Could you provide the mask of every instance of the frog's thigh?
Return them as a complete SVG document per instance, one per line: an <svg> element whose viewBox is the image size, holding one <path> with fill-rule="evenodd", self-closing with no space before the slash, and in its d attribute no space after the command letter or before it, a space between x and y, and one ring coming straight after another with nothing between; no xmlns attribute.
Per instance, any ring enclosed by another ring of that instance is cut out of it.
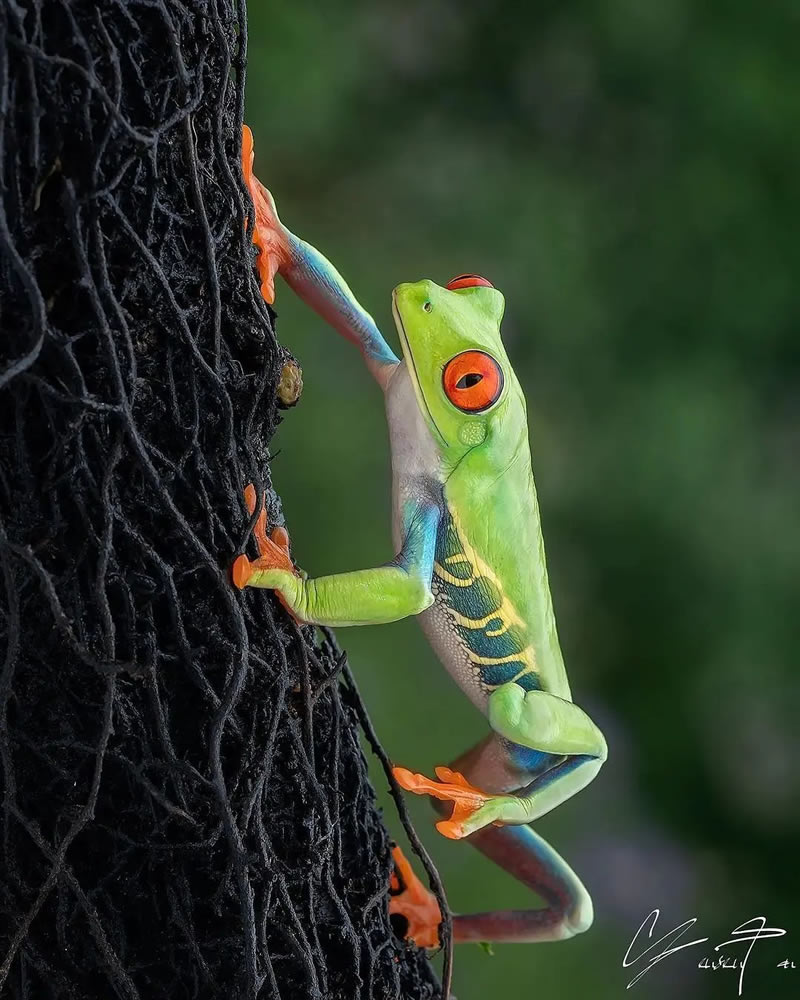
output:
<svg viewBox="0 0 800 1000"><path fill-rule="evenodd" d="M550 844L527 825L488 826L471 835L467 841L496 864L538 894L547 905L539 909L518 909L454 916L454 936L456 941L523 941L527 942L560 940L589 929L592 923L593 911L591 897L575 872ZM508 743L494 732L449 765L461 773L476 787L497 793L509 793L530 782L536 776L513 761ZM449 805L432 798L432 803L440 814L448 811ZM538 766L546 766L545 754Z"/></svg>
<svg viewBox="0 0 800 1000"><path fill-rule="evenodd" d="M493 730L518 746L521 752L517 756L521 764L526 756L524 748L561 756L560 762L533 780L527 789L518 792L513 804L496 818L507 823L530 823L542 816L586 786L596 775L606 757L607 751L604 737L589 717L573 703L539 690L526 691L512 681L498 688L489 698L489 720Z"/></svg>
<svg viewBox="0 0 800 1000"><path fill-rule="evenodd" d="M512 742L528 748L557 755L576 756L587 756L603 761L607 754L606 742L601 732L585 712L573 703L541 690L526 691L514 681L498 687L490 696L488 710L489 721L493 730Z"/></svg>

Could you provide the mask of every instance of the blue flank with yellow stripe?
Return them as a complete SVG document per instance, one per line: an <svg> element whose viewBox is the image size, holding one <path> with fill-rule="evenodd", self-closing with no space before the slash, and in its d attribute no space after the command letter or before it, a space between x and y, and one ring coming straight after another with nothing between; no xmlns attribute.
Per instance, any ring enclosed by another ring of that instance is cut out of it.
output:
<svg viewBox="0 0 800 1000"><path fill-rule="evenodd" d="M505 598L497 580L489 567L485 566L462 536L452 515L447 511L438 530L433 576L434 589L444 592L450 618L457 633L467 648L470 661L479 669L482 686L490 691L512 680L528 691L540 688L535 662L535 655L523 625L514 609Z"/></svg>

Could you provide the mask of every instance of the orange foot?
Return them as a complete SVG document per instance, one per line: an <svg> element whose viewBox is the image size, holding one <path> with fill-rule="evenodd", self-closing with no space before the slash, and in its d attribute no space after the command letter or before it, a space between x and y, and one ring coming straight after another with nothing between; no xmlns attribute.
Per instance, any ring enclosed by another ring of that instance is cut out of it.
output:
<svg viewBox="0 0 800 1000"><path fill-rule="evenodd" d="M437 766L435 772L439 781L432 780L423 775L401 767L394 767L393 772L396 779L402 787L417 794L427 794L442 800L453 801L454 807L450 819L438 822L436 826L439 832L450 839L460 839L467 835L462 824L495 796L485 793L469 784L462 774L443 766Z"/></svg>
<svg viewBox="0 0 800 1000"><path fill-rule="evenodd" d="M406 938L421 948L435 948L439 946L438 928L442 918L437 899L429 890L424 887L414 872L412 867L399 847L393 846L392 851L395 864L395 870L390 879L389 915L398 914L404 917L407 922Z"/></svg>
<svg viewBox="0 0 800 1000"><path fill-rule="evenodd" d="M244 588L254 573L259 570L275 568L283 569L298 575L289 555L289 535L284 527L274 527L268 537L266 529L267 523L263 496L262 498L261 509L253 531L259 552L259 558L252 563L245 554L238 556L232 567L233 583L240 589ZM245 503L251 517L256 507L256 493L253 485L249 484L244 491Z"/></svg>
<svg viewBox="0 0 800 1000"><path fill-rule="evenodd" d="M242 162L243 175L255 207L255 221L253 229L253 242L260 251L257 264L261 282L261 292L264 299L271 305L275 300L274 276L289 260L289 253L284 229L278 218L273 199L270 193L253 174L254 148L252 133L248 126L243 125Z"/></svg>

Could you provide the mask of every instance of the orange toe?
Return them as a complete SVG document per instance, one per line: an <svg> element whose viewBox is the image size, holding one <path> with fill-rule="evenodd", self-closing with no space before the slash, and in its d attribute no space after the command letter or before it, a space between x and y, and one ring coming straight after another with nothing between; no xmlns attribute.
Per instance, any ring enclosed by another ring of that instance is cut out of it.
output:
<svg viewBox="0 0 800 1000"><path fill-rule="evenodd" d="M413 772L406 768L398 766L394 766L392 770L394 776L400 786L407 790L421 794L424 794L426 790L423 786L430 782L423 775Z"/></svg>
<svg viewBox="0 0 800 1000"><path fill-rule="evenodd" d="M290 550L289 547L290 543L288 531L284 527L276 526L271 532L270 537L271 541L275 544L288 555Z"/></svg>
<svg viewBox="0 0 800 1000"><path fill-rule="evenodd" d="M252 516L256 508L257 497L254 485L251 483L245 487L244 494L245 503L249 514Z"/></svg>
<svg viewBox="0 0 800 1000"><path fill-rule="evenodd" d="M438 947L439 943L438 929L442 918L438 902L435 896L423 886L399 847L394 846L392 852L395 864L395 870L390 879L389 915L398 914L406 918L407 926L405 937L419 947L432 948Z"/></svg>
<svg viewBox="0 0 800 1000"><path fill-rule="evenodd" d="M464 834L464 830L462 824L451 820L446 820L435 823L437 830L444 836L449 839L458 840L463 838Z"/></svg>
<svg viewBox="0 0 800 1000"><path fill-rule="evenodd" d="M435 768L435 773L440 780L436 781L402 767L393 767L393 773L400 786L417 794L427 794L439 799L453 802L453 811L449 819L436 823L437 830L448 839L460 839L466 835L463 823L488 801L493 797L470 784L463 775L446 767L440 766Z"/></svg>
<svg viewBox="0 0 800 1000"><path fill-rule="evenodd" d="M429 779L424 775L399 766L393 768L393 773L400 786L417 794L428 794L435 797L474 807L484 804L491 796L473 786L459 773L443 767L437 767L435 771L440 780Z"/></svg>
<svg viewBox="0 0 800 1000"><path fill-rule="evenodd" d="M439 781L456 785L466 790L482 795L483 793L470 784L462 774L445 766L435 766L434 771Z"/></svg>
<svg viewBox="0 0 800 1000"><path fill-rule="evenodd" d="M252 564L246 555L239 555L235 561L232 568L232 575L235 586L240 589L244 588L252 574Z"/></svg>
<svg viewBox="0 0 800 1000"><path fill-rule="evenodd" d="M260 512L253 530L259 552L263 556L268 545L268 540L266 530L267 525L265 505L265 498L262 496L262 504ZM252 516L256 508L257 499L255 489L252 483L245 488L244 493L245 504L249 514Z"/></svg>

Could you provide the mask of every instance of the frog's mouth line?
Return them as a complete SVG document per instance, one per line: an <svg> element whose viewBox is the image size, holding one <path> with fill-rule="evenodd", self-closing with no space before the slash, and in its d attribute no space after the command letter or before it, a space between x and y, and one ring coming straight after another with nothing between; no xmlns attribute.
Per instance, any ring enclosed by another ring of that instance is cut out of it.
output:
<svg viewBox="0 0 800 1000"><path fill-rule="evenodd" d="M401 342L404 357L407 363L417 398L427 415L430 423L442 444L447 447L447 442L433 417L421 387L414 357L404 327L400 313L396 303L396 298L393 291L392 296L392 312Z"/></svg>

